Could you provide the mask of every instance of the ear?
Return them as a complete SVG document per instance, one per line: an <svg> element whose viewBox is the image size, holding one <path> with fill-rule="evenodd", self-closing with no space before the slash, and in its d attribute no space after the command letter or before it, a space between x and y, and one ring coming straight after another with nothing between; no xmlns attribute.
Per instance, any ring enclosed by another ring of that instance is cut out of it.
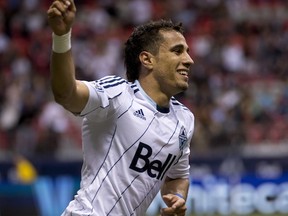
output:
<svg viewBox="0 0 288 216"><path fill-rule="evenodd" d="M153 67L153 58L154 58L152 54L151 53L146 51L142 51L139 56L139 59L143 66L149 70L151 70Z"/></svg>

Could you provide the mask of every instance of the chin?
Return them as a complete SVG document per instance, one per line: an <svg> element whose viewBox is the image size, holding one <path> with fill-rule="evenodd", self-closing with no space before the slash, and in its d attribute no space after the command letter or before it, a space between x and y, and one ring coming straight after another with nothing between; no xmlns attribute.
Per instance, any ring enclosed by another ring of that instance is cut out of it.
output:
<svg viewBox="0 0 288 216"><path fill-rule="evenodd" d="M182 86L178 86L178 92L177 90L176 94L173 95L175 95L186 91L188 89L188 85L183 86L185 85L180 85Z"/></svg>
<svg viewBox="0 0 288 216"><path fill-rule="evenodd" d="M183 84L179 85L179 86L181 90L182 91L186 91L188 89L189 85L190 84L187 83Z"/></svg>

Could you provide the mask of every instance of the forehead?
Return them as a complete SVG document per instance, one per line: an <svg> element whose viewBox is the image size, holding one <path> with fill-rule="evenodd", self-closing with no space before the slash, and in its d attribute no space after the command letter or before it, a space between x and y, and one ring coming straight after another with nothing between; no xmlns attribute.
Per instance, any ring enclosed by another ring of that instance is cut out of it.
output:
<svg viewBox="0 0 288 216"><path fill-rule="evenodd" d="M163 30L159 32L162 34L164 40L163 41L160 45L160 47L166 48L168 49L172 47L182 45L186 50L188 47L186 40L183 35L179 32L172 30L167 31Z"/></svg>

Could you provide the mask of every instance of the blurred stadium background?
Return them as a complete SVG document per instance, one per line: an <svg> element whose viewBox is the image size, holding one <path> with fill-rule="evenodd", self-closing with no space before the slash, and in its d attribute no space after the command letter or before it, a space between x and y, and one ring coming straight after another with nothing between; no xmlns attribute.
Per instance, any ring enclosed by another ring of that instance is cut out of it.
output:
<svg viewBox="0 0 288 216"><path fill-rule="evenodd" d="M151 19L168 18L183 23L186 30L186 36L195 64L192 68L190 90L176 97L194 112L196 118L195 133L191 147L191 185L188 201L188 215L288 215L288 45L288 0L116 0L75 0L78 9L76 22L73 29L73 50L79 79L93 80L108 74L115 74L125 76L123 63L122 46L134 26ZM51 32L46 21L46 11L52 0L0 0L0 195L0 216L52 216L59 215L78 188L82 157L80 138L81 119L71 115L54 103L49 86L49 58L51 50ZM158 196L147 211L147 216L157 215L158 210L163 204Z"/></svg>

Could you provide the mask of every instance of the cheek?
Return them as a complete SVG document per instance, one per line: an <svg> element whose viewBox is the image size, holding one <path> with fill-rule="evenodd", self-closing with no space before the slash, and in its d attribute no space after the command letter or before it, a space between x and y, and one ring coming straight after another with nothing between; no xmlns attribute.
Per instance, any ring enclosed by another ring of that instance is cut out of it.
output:
<svg viewBox="0 0 288 216"><path fill-rule="evenodd" d="M168 73L172 71L175 71L175 65L176 65L174 60L170 57L168 56L162 60L161 65L162 70L166 71Z"/></svg>
<svg viewBox="0 0 288 216"><path fill-rule="evenodd" d="M175 74L174 70L175 71L172 65L168 63L166 63L166 64L162 66L160 71L159 72L159 77L160 75L163 79L165 77L167 79L174 79Z"/></svg>
<svg viewBox="0 0 288 216"><path fill-rule="evenodd" d="M166 78L174 79L176 70L176 64L173 58L170 58L172 57L168 55L164 56L164 54L158 61L156 65L155 72L156 70L158 75L161 78Z"/></svg>

